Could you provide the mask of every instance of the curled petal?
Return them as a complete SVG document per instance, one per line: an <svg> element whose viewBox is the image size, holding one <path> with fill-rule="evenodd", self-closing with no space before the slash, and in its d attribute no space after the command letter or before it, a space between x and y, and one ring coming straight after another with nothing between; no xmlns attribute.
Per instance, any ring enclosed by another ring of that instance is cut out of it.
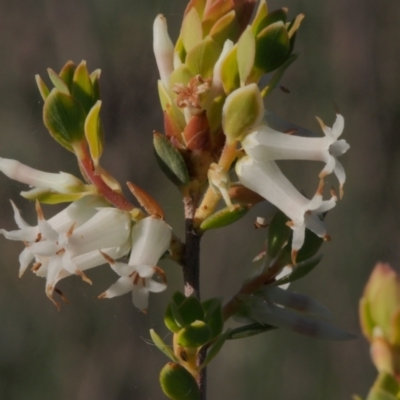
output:
<svg viewBox="0 0 400 400"><path fill-rule="evenodd" d="M58 173L49 173L37 170L21 163L15 160L0 158L0 171L2 172L11 179L27 184L34 187L51 189L60 193L69 193L72 188L83 188L84 186L83 182L74 176L70 174L62 172Z"/></svg>

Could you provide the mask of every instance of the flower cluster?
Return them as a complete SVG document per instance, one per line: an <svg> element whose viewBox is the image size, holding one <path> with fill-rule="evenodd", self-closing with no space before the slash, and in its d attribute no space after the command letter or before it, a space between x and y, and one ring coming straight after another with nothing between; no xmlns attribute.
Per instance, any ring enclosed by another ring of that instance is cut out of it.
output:
<svg viewBox="0 0 400 400"><path fill-rule="evenodd" d="M108 298L124 294L131 290L133 303L144 312L147 308L149 292L160 292L166 288L165 273L155 265L168 248L171 237L171 231L168 225L159 218L147 217L133 225L131 217L128 213L109 206L100 196L88 195L74 202L58 214L48 220L44 218L40 205L36 203L38 222L37 226L30 226L21 216L17 207L12 203L15 221L19 229L10 232L0 228L0 233L10 240L22 241L25 246L19 257L20 266L19 275L22 276L31 263L34 274L46 278L46 293L50 300L59 308L59 304L53 297L55 291L65 297L56 285L60 280L74 274L80 276L85 282L92 283L84 271L103 264L108 261L115 272L121 276L117 283L111 286L100 298ZM130 250L131 254L128 265L113 260L126 255ZM163 277L163 283L158 283L150 278L156 273Z"/></svg>
<svg viewBox="0 0 400 400"><path fill-rule="evenodd" d="M157 17L154 24L154 50L160 75L159 88L161 104L164 111L165 131L168 143L179 151L174 159L183 154L182 167L185 171L186 181L179 183L202 196L201 184L208 183L209 189L196 213L196 218L202 228L210 225L203 223L213 212L218 201L222 196L228 208L224 216L230 214L232 222L237 219L238 211L232 201L241 202L240 198L229 198L230 172L236 159L236 173L241 185L278 207L291 220L287 223L292 229L292 263L296 262L297 255L304 243L306 228L325 240L329 238L323 218L324 214L336 205L338 198L332 189L330 198L324 199L324 177L333 172L339 181L340 197L342 197L345 178L344 168L337 158L348 150L349 146L345 140L339 138L344 128L344 117L338 113L332 128L328 127L318 118L324 137L302 137L296 131L279 132L266 123L263 100L278 84L283 73L296 57L292 52L296 33L303 18L300 14L292 22L287 22L287 8L269 14L264 0L260 2L254 20L250 24L250 17L255 5L254 1L232 1L229 6L223 2L193 1L187 6L180 35L174 47L168 35L166 21L162 14ZM319 175L319 183L315 194L311 200L302 195L279 169L276 160L309 160L322 162L326 164ZM177 168L158 152L168 169L167 174L177 174ZM269 78L267 86L260 88L258 82L265 73ZM242 153L237 152L238 142L241 146Z"/></svg>

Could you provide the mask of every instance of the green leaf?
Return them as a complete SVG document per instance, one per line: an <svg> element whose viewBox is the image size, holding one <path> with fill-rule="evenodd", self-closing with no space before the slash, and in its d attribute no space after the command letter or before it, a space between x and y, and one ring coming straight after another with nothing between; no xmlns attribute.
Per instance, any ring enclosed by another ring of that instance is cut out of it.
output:
<svg viewBox="0 0 400 400"><path fill-rule="evenodd" d="M94 94L93 87L85 61L82 61L77 67L74 73L71 91L72 96L81 104L87 114L94 105Z"/></svg>
<svg viewBox="0 0 400 400"><path fill-rule="evenodd" d="M173 307L175 307L175 311L177 311L177 307L174 303L172 306L170 302L166 309L164 317L164 322L168 329L172 332L177 333L182 327L181 323L177 323L175 316L178 313L174 313L173 311ZM183 322L180 318L180 322L182 322L183 324Z"/></svg>
<svg viewBox="0 0 400 400"><path fill-rule="evenodd" d="M366 400L397 400L400 393L400 385L393 376L388 373L384 372L380 372L373 386L370 391Z"/></svg>
<svg viewBox="0 0 400 400"><path fill-rule="evenodd" d="M150 334L152 339L154 343L160 351L164 353L168 358L175 362L178 362L178 358L174 355L173 351L170 346L166 345L159 335L152 329L150 329Z"/></svg>
<svg viewBox="0 0 400 400"><path fill-rule="evenodd" d="M37 84L39 91L43 100L46 100L50 92L48 88L44 82L41 78L39 74L35 75L36 84Z"/></svg>
<svg viewBox="0 0 400 400"><path fill-rule="evenodd" d="M212 340L216 337L221 334L224 325L224 321L222 309L222 300L213 298L215 299L210 299L202 303L203 308L205 313L204 321L211 330L212 334Z"/></svg>
<svg viewBox="0 0 400 400"><path fill-rule="evenodd" d="M186 325L186 324L181 315L179 311L179 307L173 302L170 302L170 307L172 316L176 326L179 328L178 331L183 327Z"/></svg>
<svg viewBox="0 0 400 400"><path fill-rule="evenodd" d="M273 326L265 324L255 323L254 323L246 325L228 331L228 335L227 339L229 340L246 338L272 330L277 329L275 326Z"/></svg>
<svg viewBox="0 0 400 400"><path fill-rule="evenodd" d="M260 2L254 18L251 27L252 25L253 33L256 35L260 30L258 28L262 22L266 17L268 14L268 7L266 1L267 0L261 0Z"/></svg>
<svg viewBox="0 0 400 400"><path fill-rule="evenodd" d="M159 133L155 132L153 139L153 143L158 163L163 171L172 182L179 187L186 186L189 182L189 173L184 160L180 153L171 143L165 136Z"/></svg>
<svg viewBox="0 0 400 400"><path fill-rule="evenodd" d="M173 89L175 85L180 84L186 86L188 85L191 80L195 75L193 73L186 64L182 64L173 71L170 77L169 81L169 85L170 89ZM171 100L168 101L171 102Z"/></svg>
<svg viewBox="0 0 400 400"><path fill-rule="evenodd" d="M186 300L186 296L177 290L173 295L171 300L168 305L164 317L164 321L168 329L175 333L179 331L185 324L185 323L179 311L179 306Z"/></svg>
<svg viewBox="0 0 400 400"><path fill-rule="evenodd" d="M172 299L177 306L179 306L185 301L187 297L182 293L178 291L177 291L173 294Z"/></svg>
<svg viewBox="0 0 400 400"><path fill-rule="evenodd" d="M67 203L75 201L80 199L88 194L87 192L69 193L56 193L50 190L36 188L31 190L21 192L21 196L27 199L32 200L37 200L43 204L54 204Z"/></svg>
<svg viewBox="0 0 400 400"><path fill-rule="evenodd" d="M224 103L226 98L224 94L214 98L207 108L206 112L207 114L207 119L209 123L210 131L212 135L220 131L221 127L222 117L222 111Z"/></svg>
<svg viewBox="0 0 400 400"><path fill-rule="evenodd" d="M90 79L92 83L93 89L93 93L94 101L96 101L100 99L100 89L99 82L101 73L101 69L97 69L90 74Z"/></svg>
<svg viewBox="0 0 400 400"><path fill-rule="evenodd" d="M196 46L200 43L203 37L203 34L200 17L196 10L193 7L185 16L183 20L182 25L180 37L182 39L183 45L187 53L189 52Z"/></svg>
<svg viewBox="0 0 400 400"><path fill-rule="evenodd" d="M57 90L58 88L58 91L64 94L69 95L70 93L69 89L67 85L63 80L55 71L50 68L47 69L50 79L54 85Z"/></svg>
<svg viewBox="0 0 400 400"><path fill-rule="evenodd" d="M305 261L305 260L309 259L315 255L319 250L324 242L323 238L320 237L315 234L311 231L307 229L306 230L304 243L302 247L299 251L297 255L297 262Z"/></svg>
<svg viewBox="0 0 400 400"><path fill-rule="evenodd" d="M219 336L212 345L208 348L206 357L204 361L200 367L201 369L207 366L217 355L219 353L228 337L229 331L228 331L221 335Z"/></svg>
<svg viewBox="0 0 400 400"><path fill-rule="evenodd" d="M202 321L204 318L204 311L202 306L199 300L195 296L191 296L186 298L184 302L179 306L179 312L184 322L183 326L187 326L193 322L198 320Z"/></svg>
<svg viewBox="0 0 400 400"><path fill-rule="evenodd" d="M400 349L400 305L399 303L399 308L393 313L391 323L389 340L391 344L399 349ZM400 357L400 353L399 351L399 355Z"/></svg>
<svg viewBox="0 0 400 400"><path fill-rule="evenodd" d="M92 158L96 164L102 155L104 143L104 139L103 130L101 125L100 114L101 102L99 99L89 112L85 121L84 129L85 131L85 136L89 146L90 153Z"/></svg>
<svg viewBox="0 0 400 400"><path fill-rule="evenodd" d="M240 32L240 28L237 20L235 11L233 10L226 14L219 19L212 27L209 33L213 40L221 46L224 44L227 39L234 41L238 36Z"/></svg>
<svg viewBox="0 0 400 400"><path fill-rule="evenodd" d="M185 368L178 364L170 362L164 366L160 373L160 383L163 391L171 400L200 400L200 392L195 379Z"/></svg>
<svg viewBox="0 0 400 400"><path fill-rule="evenodd" d="M197 348L207 343L211 340L212 336L211 329L207 326L205 322L197 320L192 323L179 331L176 338L178 345L185 347L192 348Z"/></svg>
<svg viewBox="0 0 400 400"><path fill-rule="evenodd" d="M241 85L245 85L248 78L253 68L255 57L256 50L255 43L256 45L255 38L252 31L251 26L248 26L246 30L242 34L238 42L237 49L237 60L240 79Z"/></svg>
<svg viewBox="0 0 400 400"><path fill-rule="evenodd" d="M256 84L253 83L235 90L227 98L223 107L222 126L228 142L232 143L236 140L243 140L252 128L260 123L264 114L264 107L262 98L259 90Z"/></svg>
<svg viewBox="0 0 400 400"><path fill-rule="evenodd" d="M265 16L257 25L256 29L254 29L254 33L256 37L262 30L276 22L281 22L285 24L287 20L287 8L283 8L274 11Z"/></svg>
<svg viewBox="0 0 400 400"><path fill-rule="evenodd" d="M232 49L226 56L223 60L221 64L221 79L224 90L226 94L229 94L239 87L240 87L240 79L237 60L237 45L232 48Z"/></svg>
<svg viewBox="0 0 400 400"><path fill-rule="evenodd" d="M317 255L317 256L301 262L297 264L293 267L293 272L290 274L272 283L271 285L278 286L295 281L302 278L313 270L318 264L322 260L322 255Z"/></svg>
<svg viewBox="0 0 400 400"><path fill-rule="evenodd" d="M62 92L56 89L53 89L45 101L43 112L44 124L56 141L71 151L74 144L80 142L84 137L84 127L86 115L82 107L73 97Z"/></svg>
<svg viewBox="0 0 400 400"><path fill-rule="evenodd" d="M283 22L279 21L268 26L259 33L256 38L256 49L255 66L265 73L270 72L279 67L283 64L289 55L290 42L287 31Z"/></svg>
<svg viewBox="0 0 400 400"><path fill-rule="evenodd" d="M400 389L400 384L396 379L395 377L390 374L386 372L380 372L373 386L373 389L379 389L391 394L396 395L399 393Z"/></svg>
<svg viewBox="0 0 400 400"><path fill-rule="evenodd" d="M60 78L64 81L70 91L71 91L73 79L74 74L77 67L72 61L68 61L63 67L59 74Z"/></svg>
<svg viewBox="0 0 400 400"><path fill-rule="evenodd" d="M222 49L211 37L207 36L207 37L190 50L187 54L185 63L193 74L197 75L198 74L203 78L212 78L214 66L218 59Z"/></svg>
<svg viewBox="0 0 400 400"><path fill-rule="evenodd" d="M362 331L364 335L367 339L372 340L373 336L373 330L375 326L375 324L371 314L370 306L369 302L367 298L363 297L360 301L359 310L360 323Z"/></svg>
<svg viewBox="0 0 400 400"><path fill-rule="evenodd" d="M235 222L240 219L248 212L249 208L246 206L238 204L235 204L233 210L231 210L227 207L223 208L205 219L200 225L200 229L204 231L212 229L222 228Z"/></svg>

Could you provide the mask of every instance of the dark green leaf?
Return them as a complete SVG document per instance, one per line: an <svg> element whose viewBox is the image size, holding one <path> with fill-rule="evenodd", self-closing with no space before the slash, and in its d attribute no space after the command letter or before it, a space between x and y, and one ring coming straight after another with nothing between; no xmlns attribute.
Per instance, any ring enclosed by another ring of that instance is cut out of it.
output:
<svg viewBox="0 0 400 400"><path fill-rule="evenodd" d="M189 181L189 174L184 159L180 153L171 143L165 136L159 133L155 132L154 134L153 141L156 157L160 167L166 175L173 183L179 187L187 185Z"/></svg>

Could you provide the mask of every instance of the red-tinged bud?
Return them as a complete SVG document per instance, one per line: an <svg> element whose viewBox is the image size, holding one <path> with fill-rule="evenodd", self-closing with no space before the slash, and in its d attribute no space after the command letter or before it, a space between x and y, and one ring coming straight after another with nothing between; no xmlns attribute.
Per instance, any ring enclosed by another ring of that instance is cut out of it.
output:
<svg viewBox="0 0 400 400"><path fill-rule="evenodd" d="M182 143L182 135L180 127L168 112L169 111L164 111L164 129L166 136L171 140L173 137L177 142Z"/></svg>
<svg viewBox="0 0 400 400"><path fill-rule="evenodd" d="M126 182L128 187L131 192L135 197L140 204L146 211L149 215L157 217L164 219L164 215L163 211L161 207L152 196L148 194L145 190L134 184L130 182Z"/></svg>
<svg viewBox="0 0 400 400"><path fill-rule="evenodd" d="M187 149L194 151L209 151L211 146L211 140L210 133L206 112L203 112L199 114L192 116L185 128L183 134L185 142Z"/></svg>
<svg viewBox="0 0 400 400"><path fill-rule="evenodd" d="M241 29L241 32L243 32L249 24L256 4L256 0L234 0L235 6L235 10L237 17L238 22Z"/></svg>

